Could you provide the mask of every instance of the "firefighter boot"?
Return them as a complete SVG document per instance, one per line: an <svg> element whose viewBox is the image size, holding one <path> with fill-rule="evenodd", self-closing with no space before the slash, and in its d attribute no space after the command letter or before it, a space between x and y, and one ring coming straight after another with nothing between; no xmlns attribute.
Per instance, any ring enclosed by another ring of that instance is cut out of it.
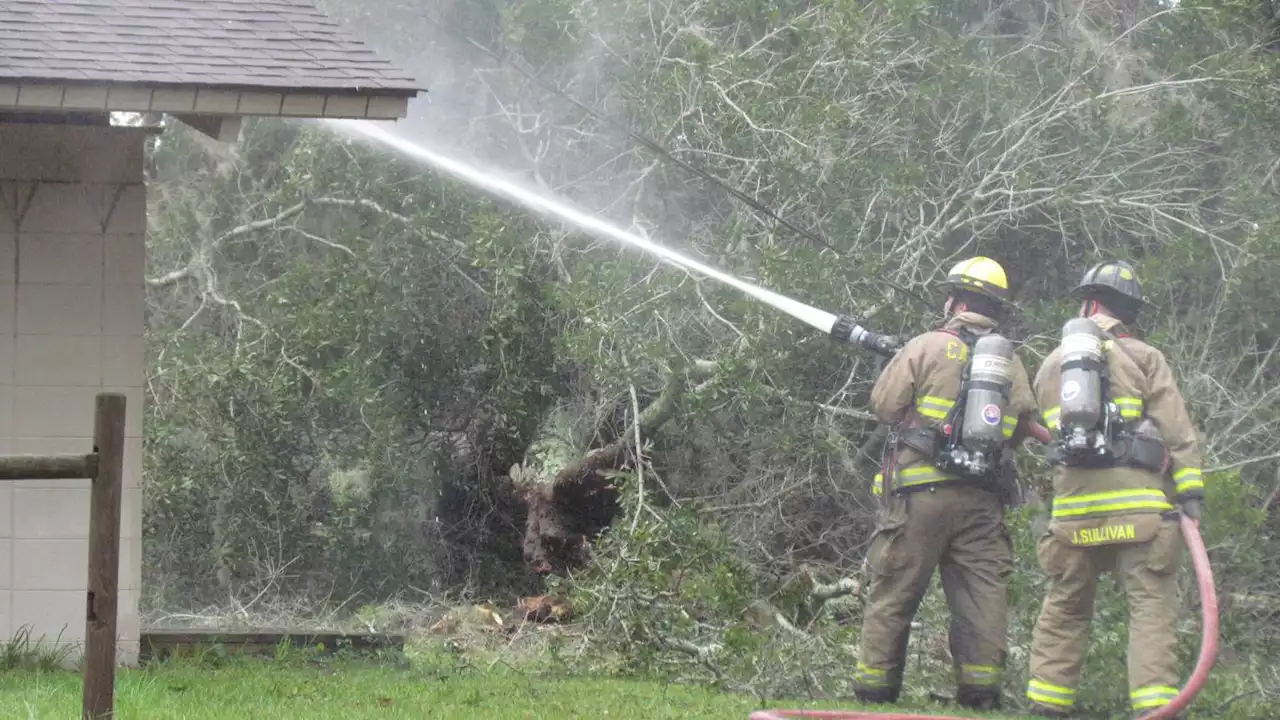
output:
<svg viewBox="0 0 1280 720"><path fill-rule="evenodd" d="M867 704L891 704L897 702L900 692L900 688L888 687L883 688L865 689L857 689L853 692L860 703Z"/></svg>
<svg viewBox="0 0 1280 720"><path fill-rule="evenodd" d="M1001 703L1000 691L996 688L984 687L960 686L957 690L957 703L964 708L972 710L988 711L999 710Z"/></svg>

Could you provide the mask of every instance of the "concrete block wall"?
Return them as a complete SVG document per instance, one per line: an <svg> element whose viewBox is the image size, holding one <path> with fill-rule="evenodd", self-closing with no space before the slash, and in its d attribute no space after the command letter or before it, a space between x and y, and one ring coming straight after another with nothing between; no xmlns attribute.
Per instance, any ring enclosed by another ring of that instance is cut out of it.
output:
<svg viewBox="0 0 1280 720"><path fill-rule="evenodd" d="M0 115L0 454L55 454L88 452L92 447L94 396L103 390L126 394L128 415L121 534L119 660L127 664L136 660L138 649L138 603L141 580L141 427L145 363L143 341L146 208L143 174L144 131L129 128L5 123ZM89 480L0 482L0 638L7 639L24 627L36 638L71 646L73 659L81 653L85 629Z"/></svg>

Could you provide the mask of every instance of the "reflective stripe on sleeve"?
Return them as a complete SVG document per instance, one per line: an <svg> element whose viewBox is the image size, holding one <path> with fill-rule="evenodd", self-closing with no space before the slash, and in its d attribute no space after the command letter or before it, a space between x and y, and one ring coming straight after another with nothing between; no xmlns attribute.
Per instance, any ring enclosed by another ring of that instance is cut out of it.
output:
<svg viewBox="0 0 1280 720"><path fill-rule="evenodd" d="M1139 419L1143 417L1144 407L1144 403L1142 399L1133 397L1117 397L1112 400L1116 405L1122 418L1127 419Z"/></svg>
<svg viewBox="0 0 1280 720"><path fill-rule="evenodd" d="M949 413L955 407L955 401L949 399L933 396L924 396L919 398L916 404L916 412L922 416L939 420L945 419Z"/></svg>
<svg viewBox="0 0 1280 720"><path fill-rule="evenodd" d="M1177 471L1173 474L1173 478L1176 484L1176 492L1180 494L1196 490L1204 490L1204 484L1202 472L1199 468L1188 467Z"/></svg>

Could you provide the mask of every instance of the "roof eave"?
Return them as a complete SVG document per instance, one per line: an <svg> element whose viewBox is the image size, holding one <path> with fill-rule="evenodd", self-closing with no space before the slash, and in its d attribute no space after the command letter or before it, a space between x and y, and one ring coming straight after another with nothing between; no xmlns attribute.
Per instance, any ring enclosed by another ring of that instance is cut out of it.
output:
<svg viewBox="0 0 1280 720"><path fill-rule="evenodd" d="M55 112L144 112L190 115L396 120L407 116L409 100L418 92L390 89L327 88L311 90L301 88L252 85L236 87L227 85L107 83L15 82L0 78L0 110Z"/></svg>
<svg viewBox="0 0 1280 720"><path fill-rule="evenodd" d="M185 82L179 83L155 81L71 78L53 76L45 77L26 75L18 77L0 76L0 84L13 85L56 85L74 87L108 86L125 88L162 89L202 89L235 92L277 92L328 94L357 94L404 97L411 98L428 91L425 87L415 84L403 84L393 85L377 82L364 85L317 85L281 83L277 84L208 82Z"/></svg>

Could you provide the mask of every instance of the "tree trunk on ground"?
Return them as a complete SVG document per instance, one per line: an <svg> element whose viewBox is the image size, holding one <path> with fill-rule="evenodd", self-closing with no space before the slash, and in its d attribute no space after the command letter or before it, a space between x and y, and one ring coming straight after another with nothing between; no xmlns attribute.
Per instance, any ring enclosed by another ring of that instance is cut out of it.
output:
<svg viewBox="0 0 1280 720"><path fill-rule="evenodd" d="M560 568L578 566L585 562L585 544L587 539L608 527L617 512L619 494L606 475L623 467L627 460L627 449L634 444L637 429L632 425L615 440L573 459L561 447L512 467L510 477L526 503L528 511L523 549L524 558L541 574ZM671 373L659 397L638 413L639 434L642 438L650 436L674 416L687 387L688 376L684 371Z"/></svg>

